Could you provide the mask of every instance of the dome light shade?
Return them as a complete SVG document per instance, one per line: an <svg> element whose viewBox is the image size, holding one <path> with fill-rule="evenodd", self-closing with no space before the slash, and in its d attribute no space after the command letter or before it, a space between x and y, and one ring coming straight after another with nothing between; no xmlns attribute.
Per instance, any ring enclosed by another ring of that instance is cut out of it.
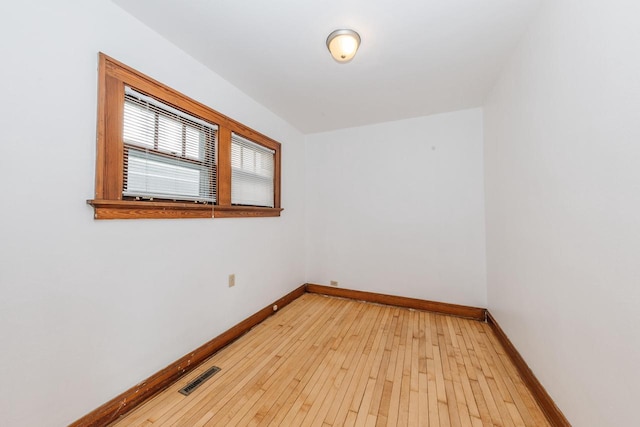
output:
<svg viewBox="0 0 640 427"><path fill-rule="evenodd" d="M349 29L340 29L332 32L328 37L326 43L329 50L332 56L337 62L346 63L352 60L358 50L361 40L358 33Z"/></svg>

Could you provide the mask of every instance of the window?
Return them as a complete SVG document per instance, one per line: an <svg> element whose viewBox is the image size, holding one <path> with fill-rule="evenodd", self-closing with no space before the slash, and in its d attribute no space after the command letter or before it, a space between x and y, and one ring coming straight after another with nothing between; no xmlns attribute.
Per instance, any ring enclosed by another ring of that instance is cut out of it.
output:
<svg viewBox="0 0 640 427"><path fill-rule="evenodd" d="M273 207L274 150L267 149L234 133L232 137L231 159L232 173L232 204L241 205L249 205Z"/></svg>
<svg viewBox="0 0 640 427"><path fill-rule="evenodd" d="M216 199L215 158L215 138L217 126L176 110L165 104L125 87L123 126L123 196L141 198L165 198L214 203Z"/></svg>
<svg viewBox="0 0 640 427"><path fill-rule="evenodd" d="M261 134L173 90L100 53L98 136L96 175L96 198L87 202L94 207L96 219L133 218L179 218L280 216L280 144Z"/></svg>

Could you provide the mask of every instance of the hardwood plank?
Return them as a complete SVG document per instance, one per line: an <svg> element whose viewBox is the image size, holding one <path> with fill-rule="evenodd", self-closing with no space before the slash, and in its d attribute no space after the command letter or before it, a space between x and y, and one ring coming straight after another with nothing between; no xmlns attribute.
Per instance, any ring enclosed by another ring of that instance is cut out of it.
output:
<svg viewBox="0 0 640 427"><path fill-rule="evenodd" d="M454 389L452 372L451 370L449 357L451 354L451 344L447 342L447 336L442 316L438 316L436 320L441 359L443 374L444 385L447 398L447 410L449 417L449 425L453 427L461 427L461 415L458 410L458 403Z"/></svg>
<svg viewBox="0 0 640 427"><path fill-rule="evenodd" d="M287 417L289 411L291 407L299 395L304 389L306 387L310 377L315 370L309 370L307 374L302 378L300 382L296 388L296 392L292 396L287 402L286 406L282 408L282 409L278 415L273 421L273 425L281 425L283 424L282 420ZM378 309L376 310L376 314L382 311ZM347 401L343 399L341 402L344 403ZM363 343L363 349L367 344ZM340 401L336 402L340 404Z"/></svg>
<svg viewBox="0 0 640 427"><path fill-rule="evenodd" d="M296 371L294 368L293 375L285 377L284 382L289 381L286 387L280 393L275 402L266 402L262 405L269 408L265 414L260 414L262 418L257 425L278 425L283 417L285 417L291 406L300 393L302 389L306 384L314 371L310 368L316 364L322 354L320 351L311 357L306 357L303 362L299 364L300 368ZM323 333L328 333L329 329L325 329ZM318 348L316 344L315 348Z"/></svg>
<svg viewBox="0 0 640 427"><path fill-rule="evenodd" d="M436 378L437 376L436 368L434 358L434 344L432 334L433 315L429 313L425 313L425 352L426 360L427 382L427 397L428 405L429 425L436 427L440 425L440 421L438 409L438 387Z"/></svg>
<svg viewBox="0 0 640 427"><path fill-rule="evenodd" d="M359 341L356 353L350 359L346 359L341 368L344 372L345 376L338 391L335 396L332 404L324 418L324 423L332 425L337 425L336 419L338 418L341 408L347 401L348 392L353 380L357 373L361 371L360 367L364 365L362 357L366 348L374 338L377 324L382 315L382 309L378 306L375 311L371 311L370 315L363 318L363 324L365 327L364 333L358 337L353 337Z"/></svg>
<svg viewBox="0 0 640 427"><path fill-rule="evenodd" d="M516 368L527 386L549 421L554 425L561 427L570 427L571 425L562 412L533 373L523 358L499 325L495 318L487 311L487 322L491 327L500 344L506 351L509 356L511 362Z"/></svg>
<svg viewBox="0 0 640 427"><path fill-rule="evenodd" d="M355 319L360 318L362 313L361 306L354 310L350 310L350 317L344 319L343 333L339 340L335 340L331 347L334 354L331 368L322 387L318 392L318 396L313 403L305 419L305 425L317 425L322 424L332 402L331 397L336 395L346 375L343 366L348 357L353 355L356 342L358 341L353 338L358 336L359 331L364 324L363 322L356 322ZM344 351L340 351L341 347L344 342Z"/></svg>
<svg viewBox="0 0 640 427"><path fill-rule="evenodd" d="M390 315L390 309L386 306L383 310L383 315L377 330L372 346L365 349L365 353L367 358L363 367L363 371L357 382L353 383L354 387L351 394L353 396L349 407L350 411L358 413L361 406L365 407L367 411L370 404L370 393L365 394L366 390L371 388L375 382L371 382L373 373L377 370L383 354L379 351L381 342L384 334L384 330L383 326Z"/></svg>
<svg viewBox="0 0 640 427"><path fill-rule="evenodd" d="M409 425L409 408L410 400L411 378L411 361L413 342L412 338L413 332L413 326L411 320L411 312L409 312L406 322L406 332L402 370L402 377L400 391L400 400L397 425L401 426L405 426Z"/></svg>
<svg viewBox="0 0 640 427"><path fill-rule="evenodd" d="M350 407L353 405L356 412L358 406L352 403L361 397L355 391L359 386L360 382L368 375L366 367L369 363L373 347L380 334L379 325L384 317L385 313L381 307L377 307L379 312L377 318L371 324L370 332L366 338L366 343L358 357L356 365L353 368L353 373L346 389L342 402L337 402L338 405L332 425L340 425L346 421L346 417L349 417Z"/></svg>
<svg viewBox="0 0 640 427"><path fill-rule="evenodd" d="M399 320L399 328L397 328L397 342L395 358L395 365L393 375L389 380L391 383L391 389L387 425L390 426L396 426L398 422L400 407L400 396L402 381L404 359L404 355L406 346L406 335L407 324L406 319L408 315L408 311L403 310L400 315Z"/></svg>
<svg viewBox="0 0 640 427"><path fill-rule="evenodd" d="M185 374L193 369L213 354L242 335L250 329L274 313L271 304L217 337L195 350L184 356L180 359L106 403L71 424L70 427L82 427L103 426L129 412L172 384ZM301 286L275 302L280 307L284 307L304 293L304 287Z"/></svg>
<svg viewBox="0 0 640 427"><path fill-rule="evenodd" d="M420 357L420 337L419 314L418 312L412 312L412 318L413 322L412 327L412 346L410 372L409 403L409 421L410 425L420 425L419 418L419 401L420 365L419 367Z"/></svg>
<svg viewBox="0 0 640 427"><path fill-rule="evenodd" d="M503 420L503 412L499 409L503 403L499 395L494 396L491 388L489 382L492 378L492 374L486 365L483 353L478 340L479 332L475 325L467 324L466 326L473 344L474 351L470 354L476 370L479 386L482 392L482 396L487 403L488 409L493 423L499 425L507 425L510 419Z"/></svg>
<svg viewBox="0 0 640 427"><path fill-rule="evenodd" d="M398 309L393 309L391 321L387 330L385 331L387 336L379 371L377 375L369 412L368 423L374 417L377 422L373 425L378 424L378 417L382 416L383 420L380 423L386 423L388 412L388 406L383 410L381 409L387 376L390 369L391 357L394 349L393 344L396 335L395 333L398 323L398 317L397 315ZM387 392L387 400L390 395L390 388Z"/></svg>
<svg viewBox="0 0 640 427"><path fill-rule="evenodd" d="M470 409L472 417L472 422L474 426L486 425L491 423L491 418L478 382L475 364L473 362L469 348L471 343L469 339L468 334L463 324L456 319L457 326L457 330L460 334L459 344L462 360L462 364L458 366L462 373L461 377L466 398L470 405Z"/></svg>
<svg viewBox="0 0 640 427"><path fill-rule="evenodd" d="M380 402L378 414L377 425L380 426L390 425L390 406L392 398L393 381L396 370L396 365L398 357L398 350L402 328L402 313L399 309L395 309L392 321L394 325L389 332L392 342L388 368L384 380L382 393L380 397ZM397 415L394 419L397 420Z"/></svg>
<svg viewBox="0 0 640 427"><path fill-rule="evenodd" d="M332 287L307 283L306 288L306 292L340 297L375 303L390 305L421 310L484 321L486 317L486 309L455 304L424 300L393 295L383 294Z"/></svg>
<svg viewBox="0 0 640 427"><path fill-rule="evenodd" d="M542 415L540 406L533 400L527 397L529 393L516 367L511 363L508 355L504 352L495 335L487 332L486 337L489 345L493 346L494 362L500 377L502 378L515 406L517 407L518 416L522 418L525 425L530 425L543 426L548 425L548 421ZM516 417L515 412L512 418Z"/></svg>
<svg viewBox="0 0 640 427"><path fill-rule="evenodd" d="M256 359L263 357L277 342L273 337L281 337L285 334L292 339L304 332L303 325L311 325L319 320L311 315L302 314L295 324L298 329L290 327L282 328L275 318L266 321L254 329L257 334L250 334L251 339L255 338L255 344L247 348L232 349L228 347L208 361L207 367L217 364L222 370L215 378L215 383L210 382L206 383L193 393L186 402L182 409L158 420L156 424L169 426L179 424L181 419L188 418L188 415L200 409L197 405L204 406L209 398L208 392L214 385L222 389L222 393L217 394L218 399L226 396L224 390L232 389L232 385L242 380L243 375L249 369ZM274 324L276 325L267 340L259 336L260 331L267 329ZM279 314L289 316L290 311L284 311Z"/></svg>
<svg viewBox="0 0 640 427"><path fill-rule="evenodd" d="M488 325L472 320L417 310L307 293L258 325L239 339L214 354L194 371L117 422L116 426L208 426L225 425L248 426L285 425L308 426L481 426L485 425L538 427L549 425L499 341ZM214 365L223 370L186 398L176 391L200 371Z"/></svg>
<svg viewBox="0 0 640 427"><path fill-rule="evenodd" d="M309 381L314 385L306 396L301 409L294 419L292 425L297 425L304 426L312 424L324 401L328 394L322 389L330 388L336 377L339 371L338 367L341 366L344 360L343 354L338 350L345 337L353 326L353 319L349 316L353 313L349 310L347 317L340 319L340 333L338 337L334 338L332 343L329 348L329 352L325 358L327 363L321 364L316 372L316 376Z"/></svg>
<svg viewBox="0 0 640 427"><path fill-rule="evenodd" d="M368 325L362 321L364 310L357 310L356 324L351 325L350 332L343 354L337 362L335 368L336 372L332 382L329 386L325 393L326 398L323 401L321 405L313 405L319 407L311 425L316 425L325 424L333 407L333 404L338 396L344 396L348 382L351 378L348 374L350 365L355 357L360 351L358 344L361 341L357 338L363 335ZM312 416L314 411L311 411L309 415Z"/></svg>
<svg viewBox="0 0 640 427"><path fill-rule="evenodd" d="M150 416L151 421L157 422L160 417L173 406L180 403L184 400L184 396L176 392L203 371L214 365L209 359L191 373L184 376L168 389L174 391L161 394L152 399L145 405L145 409L134 413L127 419L134 420L138 417ZM245 354L255 351L261 345L268 344L257 334L253 334L238 343L233 352L230 347L226 347L216 353L217 357L223 357L227 355L229 364L233 365L241 362ZM290 313L286 307L280 311L279 317L273 317L254 327L255 331L265 328L273 322L281 328L279 334L285 334L289 333L292 327L289 323L293 322L293 315L297 317L298 322L302 321L298 314ZM310 302L300 301L301 308L308 307ZM160 409L152 409L157 405L161 405ZM226 371L219 374L225 375ZM153 415L148 413L153 411ZM310 313L307 318L311 316Z"/></svg>
<svg viewBox="0 0 640 427"><path fill-rule="evenodd" d="M371 420L371 416L377 418L377 408L374 412L371 407L379 405L372 403L375 395L375 389L379 378L383 381L386 369L382 367L385 360L385 350L387 343L383 348L377 347L379 350L375 352L375 357L371 366L369 377L364 387L362 399L358 407L358 417L356 421L356 425L364 425ZM391 314L391 308L385 306L385 316L381 328L380 342L384 341L388 342L388 338L385 340L384 338L389 335L390 324L386 321Z"/></svg>
<svg viewBox="0 0 640 427"><path fill-rule="evenodd" d="M272 359L263 354L253 359L250 368L239 372L244 372L240 381L235 382L232 387L226 387L224 396L214 395L209 398L213 407L206 407L184 419L184 423L176 425L191 426L195 427L209 423L213 425L220 422L231 412L235 412L237 405L243 403L241 399L246 399L249 393L256 391L255 384L260 378L261 371L270 369ZM317 318L314 327L309 328L299 327L299 336L294 336L295 340L290 339L280 340L267 339L278 345L276 351L282 351L287 345L295 351L303 352L313 347L313 336L326 325L331 326L335 320L337 311L346 309L338 305L334 305ZM325 330L330 332L330 327Z"/></svg>
<svg viewBox="0 0 640 427"><path fill-rule="evenodd" d="M474 399L467 399L468 395L464 392L463 377L459 371L459 366L463 363L458 336L452 317L448 317L442 320L446 321L445 327L448 330L449 342L451 346L449 359L452 377L454 391L458 405L458 412L460 416L461 425L464 427L472 427L472 421L473 409L477 413Z"/></svg>

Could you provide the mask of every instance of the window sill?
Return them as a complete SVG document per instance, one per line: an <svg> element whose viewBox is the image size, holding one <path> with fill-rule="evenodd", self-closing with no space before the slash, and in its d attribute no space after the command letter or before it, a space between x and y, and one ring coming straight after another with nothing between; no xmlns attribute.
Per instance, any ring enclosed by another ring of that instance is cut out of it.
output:
<svg viewBox="0 0 640 427"><path fill-rule="evenodd" d="M122 200L89 200L86 202L94 207L94 219L124 219L147 218L151 219L160 218L212 218L213 214L213 205L178 202L165 202Z"/></svg>
<svg viewBox="0 0 640 427"><path fill-rule="evenodd" d="M279 217L282 210L282 208L255 207L251 206L218 206L214 206L214 218L230 218L253 217Z"/></svg>
<svg viewBox="0 0 640 427"><path fill-rule="evenodd" d="M88 204L94 207L94 219L152 219L175 218L232 218L255 217L279 217L282 208L270 208L243 206L219 206L193 203L177 202L165 202L122 200L87 200Z"/></svg>

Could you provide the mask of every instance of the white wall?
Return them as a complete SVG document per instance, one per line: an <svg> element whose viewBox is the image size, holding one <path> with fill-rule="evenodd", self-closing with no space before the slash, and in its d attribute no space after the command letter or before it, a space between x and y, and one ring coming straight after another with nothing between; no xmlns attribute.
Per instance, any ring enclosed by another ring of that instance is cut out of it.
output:
<svg viewBox="0 0 640 427"><path fill-rule="evenodd" d="M640 14L640 3L633 1L547 1L485 104L485 158L489 308L568 419L576 426L638 426L637 402L640 377L640 205L640 28L636 19Z"/></svg>
<svg viewBox="0 0 640 427"><path fill-rule="evenodd" d="M306 142L307 168L307 281L326 285L332 280L338 281L340 287L484 307L486 303L482 138L482 113L479 108L457 112L309 135Z"/></svg>
<svg viewBox="0 0 640 427"><path fill-rule="evenodd" d="M304 193L304 138L296 130L107 0L43 1L1 2L0 7L0 93L0 185L3 203L0 212L0 386L0 424L8 426L44 426L65 425L142 380L304 282ZM92 208L84 203L94 195L97 76L98 50L105 53L283 143L283 214L281 218L246 219L94 221ZM227 288L227 274L236 273L236 288Z"/></svg>

